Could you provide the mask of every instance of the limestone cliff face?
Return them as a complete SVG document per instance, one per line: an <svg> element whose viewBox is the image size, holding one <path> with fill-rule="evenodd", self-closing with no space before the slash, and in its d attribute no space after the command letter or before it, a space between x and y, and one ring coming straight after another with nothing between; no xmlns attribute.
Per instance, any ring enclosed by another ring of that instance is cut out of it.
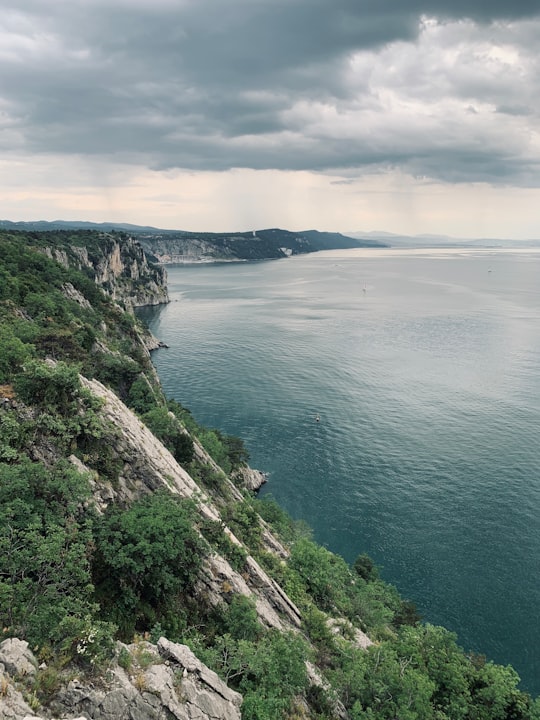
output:
<svg viewBox="0 0 540 720"><path fill-rule="evenodd" d="M98 680L79 673L70 666L58 678L58 687L42 707L32 690L40 673L47 671L45 665L39 666L26 641L12 638L0 643L0 718L7 720L84 720L241 720L242 696L233 690L195 656L187 646L173 643L162 636L156 646L143 640L130 645L117 644L116 658ZM82 384L102 401L101 413L115 427L115 436L107 441L114 443L114 453L124 464L115 485L106 483L73 455L69 458L78 471L90 474L97 512L103 511L110 503L130 504L136 499L160 489L191 499L196 503L202 516L221 523L231 542L243 545L222 522L219 508L144 424L112 391L96 380L80 376ZM299 610L283 590L263 569L254 558L248 555L242 572L236 572L224 556L214 553L206 557L195 587L195 595L203 602L217 607L224 604L233 594L242 594L253 599L261 624L269 628L296 631L300 630L301 618ZM267 550L281 559L287 556L286 550L265 526L263 534ZM195 439L195 450L197 458L220 470ZM228 479L230 494L240 499L243 494ZM317 685L320 681L314 668L312 682ZM126 652L130 656L129 668L125 662ZM121 651L123 655L122 665L117 662ZM137 662L144 655L144 664Z"/></svg>
<svg viewBox="0 0 540 720"><path fill-rule="evenodd" d="M103 234L98 245L91 247L75 245L70 245L70 252L56 247L46 248L46 254L65 266L74 266L90 269L93 273L96 284L115 300L123 302L128 308L166 303L169 301L166 279L166 272L164 268L150 263L141 245L131 237L121 234Z"/></svg>
<svg viewBox="0 0 540 720"><path fill-rule="evenodd" d="M125 505L146 494L164 488L175 494L196 500L201 514L209 519L221 522L220 511L212 500L180 465L173 456L139 419L113 392L97 381L81 378L84 385L103 402L102 412L118 431L118 436L115 440L115 453L123 462L123 468L115 488L95 482L94 491L99 506L103 507L113 500ZM226 559L218 555L212 555L207 561L198 583L198 592L212 604L218 605L224 602L230 592L250 596L255 602L260 621L267 627L283 629L300 628L301 618L299 610L283 590L249 554L243 574L234 570ZM275 537L265 528L266 545L268 550L281 558L287 553ZM210 465L216 465L198 444L195 451ZM223 527L233 543L242 545L229 528ZM230 487L231 493L239 493L231 481Z"/></svg>
<svg viewBox="0 0 540 720"><path fill-rule="evenodd" d="M166 264L203 262L216 261L236 261L240 260L235 251L234 247L216 244L202 238L182 237L176 238L161 237L152 239L144 238L140 239L145 248L159 259L160 263Z"/></svg>
<svg viewBox="0 0 540 720"><path fill-rule="evenodd" d="M163 263L181 263L223 261L238 261L276 259L323 250L367 246L381 246L380 243L347 237L338 233L320 232L313 230L294 232L277 228L244 232L224 233L167 232L141 233L138 237L145 250L155 256Z"/></svg>

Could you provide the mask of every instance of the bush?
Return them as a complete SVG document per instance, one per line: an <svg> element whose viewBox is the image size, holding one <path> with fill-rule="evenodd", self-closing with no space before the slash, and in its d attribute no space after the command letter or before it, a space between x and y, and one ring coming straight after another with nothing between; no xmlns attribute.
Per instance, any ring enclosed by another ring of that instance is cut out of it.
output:
<svg viewBox="0 0 540 720"><path fill-rule="evenodd" d="M7 383L11 381L16 373L23 365L34 353L34 349L32 345L25 343L16 336L11 328L7 326L0 326L0 383Z"/></svg>
<svg viewBox="0 0 540 720"><path fill-rule="evenodd" d="M54 637L58 648L65 661L73 661L86 670L96 673L104 670L113 659L115 646L114 636L116 628L113 624L97 620L88 615L82 618L68 616L62 620L54 630Z"/></svg>
<svg viewBox="0 0 540 720"><path fill-rule="evenodd" d="M301 539L294 544L290 557L289 564L302 578L308 593L322 610L331 611L336 609L342 612L349 612L350 608L349 597L347 591L351 584L352 577L349 568L342 558L309 540Z"/></svg>
<svg viewBox="0 0 540 720"><path fill-rule="evenodd" d="M0 464L0 623L12 633L38 644L49 642L55 627L67 616L82 617L92 612L93 608L90 598L93 589L90 576L89 557L92 537L90 519L82 516L82 504L89 495L88 480L65 462L50 470L23 459L18 465L8 466Z"/></svg>
<svg viewBox="0 0 540 720"><path fill-rule="evenodd" d="M262 633L263 628L259 622L257 612L254 601L250 598L243 595L234 595L224 615L224 621L225 631L236 640L247 640L254 641L258 639Z"/></svg>
<svg viewBox="0 0 540 720"><path fill-rule="evenodd" d="M74 409L77 396L81 393L81 386L77 367L61 361L55 364L51 364L37 360L27 362L22 373L16 377L13 384L17 394L24 403L46 408L49 413L56 412L61 415L69 415Z"/></svg>
<svg viewBox="0 0 540 720"><path fill-rule="evenodd" d="M271 495L267 494L260 498L253 499L253 506L258 513L284 541L290 543L300 538L311 539L312 535L312 529L302 520L294 520L277 502Z"/></svg>
<svg viewBox="0 0 540 720"><path fill-rule="evenodd" d="M140 365L127 356L108 353L102 353L96 361L95 366L95 377L104 384L109 386L119 395L122 400L126 401L128 397L131 386L141 371Z"/></svg>
<svg viewBox="0 0 540 720"><path fill-rule="evenodd" d="M203 536L214 550L224 556L229 562L234 570L241 572L245 565L247 554L245 548L234 543L225 532L223 524L219 522L206 519L200 524L200 529Z"/></svg>
<svg viewBox="0 0 540 720"><path fill-rule="evenodd" d="M127 401L128 405L138 413L143 414L149 411L156 406L156 398L153 390L146 376L140 375L132 384L129 390Z"/></svg>
<svg viewBox="0 0 540 720"><path fill-rule="evenodd" d="M198 433L198 438L204 448L211 457L220 467L226 474L230 473L232 469L231 463L229 459L227 449L221 438L219 431L207 429L201 429Z"/></svg>
<svg viewBox="0 0 540 720"><path fill-rule="evenodd" d="M164 492L157 492L136 502L125 511L113 506L105 513L96 530L96 550L93 568L97 599L101 604L106 617L118 624L122 639L130 640L135 630L142 632L149 631L156 622L161 621L166 631L169 620L169 609L174 608L182 594L191 589L198 575L203 555L203 546L194 525L194 504Z"/></svg>
<svg viewBox="0 0 540 720"><path fill-rule="evenodd" d="M363 579L369 582L378 578L379 574L378 570L373 560L366 554L361 554L356 559L353 565L354 571Z"/></svg>
<svg viewBox="0 0 540 720"><path fill-rule="evenodd" d="M143 421L153 433L168 449L179 463L185 465L191 463L194 453L193 442L191 438L184 430L175 416L164 407L155 407L142 416Z"/></svg>
<svg viewBox="0 0 540 720"><path fill-rule="evenodd" d="M252 552L256 552L261 547L262 535L262 529L259 517L257 513L248 501L245 500L232 505L227 506L223 512L223 518L225 522L236 536L248 546Z"/></svg>

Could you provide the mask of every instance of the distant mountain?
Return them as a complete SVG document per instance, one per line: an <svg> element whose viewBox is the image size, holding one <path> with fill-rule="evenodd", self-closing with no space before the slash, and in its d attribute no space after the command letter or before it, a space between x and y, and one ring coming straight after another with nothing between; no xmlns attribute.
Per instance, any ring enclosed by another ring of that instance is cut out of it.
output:
<svg viewBox="0 0 540 720"><path fill-rule="evenodd" d="M0 220L0 228L5 229L15 229L29 231L44 231L85 229L106 231L122 231L134 233L170 233L181 233L182 231L173 231L160 229L150 226L141 226L128 223L96 223L84 221L65 221L61 220L49 221L24 221L16 222L5 220Z"/></svg>
<svg viewBox="0 0 540 720"><path fill-rule="evenodd" d="M314 230L310 230L300 233L303 237L309 240L317 250L336 249L346 249L354 247L350 242L356 240L356 246L363 247L384 247L387 245L376 238L354 238L340 233L322 232Z"/></svg>
<svg viewBox="0 0 540 720"><path fill-rule="evenodd" d="M513 239L489 238L476 238L460 239L449 236L436 234L421 234L412 236L402 235L381 231L356 231L348 233L348 236L363 241L378 240L391 247L416 248L459 247L522 247L540 247L540 239L517 240Z"/></svg>

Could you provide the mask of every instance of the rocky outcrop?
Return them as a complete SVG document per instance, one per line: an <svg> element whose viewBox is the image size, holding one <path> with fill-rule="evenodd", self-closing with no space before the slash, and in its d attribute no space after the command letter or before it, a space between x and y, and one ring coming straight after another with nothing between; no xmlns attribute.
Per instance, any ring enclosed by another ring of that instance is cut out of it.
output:
<svg viewBox="0 0 540 720"><path fill-rule="evenodd" d="M18 639L4 641L0 646L1 654L6 644L15 645L21 666L10 664L9 669L0 667L0 719L5 720L25 720L56 717L65 720L176 720L240 720L241 695L228 687L216 674L196 658L187 646L173 643L161 637L157 645L145 642L129 645L118 643L116 658L97 684L95 677L86 678L77 668L66 668L63 681L44 707L33 709L37 704L31 681L22 672L27 661L37 669L37 661L27 649L21 650ZM33 699L32 707L24 698L24 693Z"/></svg>
<svg viewBox="0 0 540 720"><path fill-rule="evenodd" d="M167 344L157 338L150 332L147 332L141 339L144 346L147 351L150 352L155 350L169 347Z"/></svg>
<svg viewBox="0 0 540 720"><path fill-rule="evenodd" d="M113 392L97 381L80 377L83 384L95 395L103 400L102 412L118 431L115 441L115 453L123 462L123 467L115 487L98 483L94 484L97 504L102 508L113 500L125 505L150 492L164 488L175 494L195 500L203 517L220 523L232 543L242 545L229 528L222 522L219 509L164 446L126 405ZM252 597L255 602L260 621L267 627L283 629L298 629L302 623L299 610L282 589L249 554L242 575L234 570L225 558L215 555L208 559L198 584L199 594L213 605L223 604L231 592ZM278 540L274 539L267 546L267 550L283 558L285 551ZM200 445L196 442L196 450L206 463L222 472ZM231 491L238 493L238 498L243 497L229 480ZM271 538L271 532L265 528L265 536Z"/></svg>
<svg viewBox="0 0 540 720"><path fill-rule="evenodd" d="M90 303L71 283L67 283L62 286L63 293L65 297L78 303L82 307L88 309L92 307Z"/></svg>
<svg viewBox="0 0 540 720"><path fill-rule="evenodd" d="M166 272L163 267L150 263L142 247L135 239L121 233L109 234L103 233L100 237L100 243L89 247L83 243L87 236L81 236L82 245L71 244L68 250L52 246L44 249L45 254L66 267L72 266L91 270L96 283L115 300L120 301L128 308L150 305L155 305L169 302L166 280ZM73 289L65 286L64 291L67 296L79 301L78 297L73 296Z"/></svg>
<svg viewBox="0 0 540 720"><path fill-rule="evenodd" d="M162 264L187 264L217 261L240 261L233 248L217 244L200 237L182 237L145 237L140 240L143 247L154 255Z"/></svg>
<svg viewBox="0 0 540 720"><path fill-rule="evenodd" d="M233 480L249 490L255 492L259 490L261 486L267 482L268 478L268 474L259 470L251 468L248 465L237 469L231 476Z"/></svg>
<svg viewBox="0 0 540 720"><path fill-rule="evenodd" d="M219 677L216 673L208 668L201 662L197 658L187 646L173 643L163 637L158 640L157 648L161 656L182 670L181 690L186 701L198 707L200 713L205 713L211 717L232 717L236 715L242 701L241 695L228 687ZM190 713L190 717L196 716L196 713ZM201 696L206 693L206 699ZM210 694L214 695L213 699Z"/></svg>
<svg viewBox="0 0 540 720"><path fill-rule="evenodd" d="M342 618L327 618L327 626L331 633L336 636L346 637L352 641L356 647L364 650L374 644L367 634L362 631L358 628L354 627L348 619Z"/></svg>
<svg viewBox="0 0 540 720"><path fill-rule="evenodd" d="M14 677L19 676L30 676L35 674L37 670L37 661L28 647L28 642L15 638L10 638L3 641L0 645L0 663L8 674Z"/></svg>
<svg viewBox="0 0 540 720"><path fill-rule="evenodd" d="M92 260L91 264L95 272L96 283L105 289L114 299L121 300L127 305L134 307L146 305L154 305L169 302L168 293L166 285L166 274L164 268L149 264L143 249L133 238L124 237L120 240L115 239L109 245L108 251L102 257Z"/></svg>
<svg viewBox="0 0 540 720"><path fill-rule="evenodd" d="M15 686L11 677L0 671L0 717L3 720L30 720L30 718L37 718L29 704L25 700L23 694Z"/></svg>

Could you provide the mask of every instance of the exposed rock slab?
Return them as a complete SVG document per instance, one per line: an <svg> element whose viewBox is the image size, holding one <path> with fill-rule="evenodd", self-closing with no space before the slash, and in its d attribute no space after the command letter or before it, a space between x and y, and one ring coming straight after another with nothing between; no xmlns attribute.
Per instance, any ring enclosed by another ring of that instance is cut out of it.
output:
<svg viewBox="0 0 540 720"><path fill-rule="evenodd" d="M261 471L247 466L237 469L231 477L238 479L241 485L254 492L258 491L262 485L266 483L268 479L267 473Z"/></svg>
<svg viewBox="0 0 540 720"><path fill-rule="evenodd" d="M180 465L173 456L139 419L114 393L99 382L81 377L81 381L91 392L104 400L103 413L120 432L115 450L125 463L115 490L117 500L128 504L133 500L149 492L164 488L181 496L195 499L202 514L212 520L221 522L219 511L206 494L202 494L200 487ZM252 557L248 556L244 576L236 572L224 557L216 556L207 561L207 571L202 579L208 599L215 604L223 603L224 596L223 584L225 580L234 591L254 597L261 621L267 626L282 629L290 627L297 628L301 626L301 616L298 609L282 589L261 567ZM226 525L224 529L234 544L242 545ZM215 468L221 472L220 468L214 463ZM100 496L100 502L106 501Z"/></svg>
<svg viewBox="0 0 540 720"><path fill-rule="evenodd" d="M9 638L0 643L0 662L8 674L14 678L23 676L34 675L37 670L37 662L33 654L29 649L28 642L15 638Z"/></svg>
<svg viewBox="0 0 540 720"><path fill-rule="evenodd" d="M165 638L161 638L157 646L146 643L124 646L133 658L134 666L127 671L117 665L111 668L110 686L106 689L96 688L77 680L70 682L57 698L53 709L67 719L78 713L93 720L240 720L241 695L231 689L211 670L196 658L188 647L170 642ZM141 652L156 659L143 669L136 664Z"/></svg>

